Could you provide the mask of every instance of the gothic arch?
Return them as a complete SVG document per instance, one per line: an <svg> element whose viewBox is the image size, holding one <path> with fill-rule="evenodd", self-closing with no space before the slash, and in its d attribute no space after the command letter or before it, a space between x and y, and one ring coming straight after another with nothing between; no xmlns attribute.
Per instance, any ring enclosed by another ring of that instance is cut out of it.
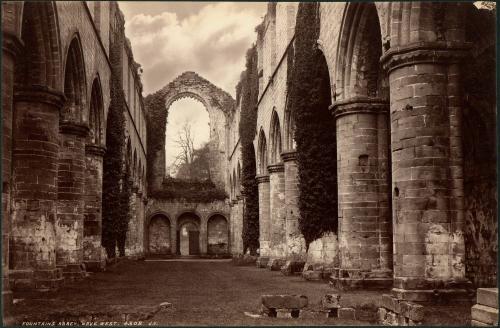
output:
<svg viewBox="0 0 500 328"><path fill-rule="evenodd" d="M104 146L104 112L102 91L100 79L98 75L94 78L92 85L90 100L89 117L89 126L90 132L88 138L88 143L93 145Z"/></svg>
<svg viewBox="0 0 500 328"><path fill-rule="evenodd" d="M215 185L222 189L224 188L224 178L225 158L222 154L225 150L225 125L231 114L235 109L235 101L229 94L194 72L184 72L163 88L153 95L156 99L165 104L165 107L157 108L148 108L152 117L156 117L154 121L149 122L149 130L159 134L161 137L165 134L168 115L168 111L173 102L180 99L188 97L201 102L204 106L209 114L210 126L210 155L213 159L210 168L210 175ZM154 138L148 138L148 148L152 154L152 160L148 162L149 168L153 181L150 181L152 188L155 190L161 189L161 184L165 175L165 142L164 138ZM151 149L157 149L153 152Z"/></svg>
<svg viewBox="0 0 500 328"><path fill-rule="evenodd" d="M270 160L270 164L275 164L281 161L280 155L282 151L282 145L281 130L279 118L277 112L273 110L271 121L270 130L269 137L270 135L271 147Z"/></svg>
<svg viewBox="0 0 500 328"><path fill-rule="evenodd" d="M21 28L20 35L25 47L18 59L18 64L15 69L16 85L19 88L29 88L35 86L43 86L53 90L63 91L61 49L56 7L55 2L32 2L26 1L22 7L19 24Z"/></svg>
<svg viewBox="0 0 500 328"><path fill-rule="evenodd" d="M68 121L82 124L86 119L87 99L86 90L86 78L84 58L79 36L77 33L73 38L69 46L65 61L64 72L64 94L66 98L65 104L61 112L61 123L68 122Z"/></svg>
<svg viewBox="0 0 500 328"><path fill-rule="evenodd" d="M257 174L262 175L266 175L267 173L268 158L267 145L266 137L264 132L261 128L259 135L258 144L257 165Z"/></svg>

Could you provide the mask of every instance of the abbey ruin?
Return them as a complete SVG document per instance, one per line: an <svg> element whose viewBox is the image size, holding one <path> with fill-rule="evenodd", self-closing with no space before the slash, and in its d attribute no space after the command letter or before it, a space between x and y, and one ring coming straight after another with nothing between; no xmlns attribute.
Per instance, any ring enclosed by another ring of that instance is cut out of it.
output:
<svg viewBox="0 0 500 328"><path fill-rule="evenodd" d="M64 282L85 279L87 272L102 272L114 257L142 258L211 257L254 258L259 268L301 274L307 280L328 280L339 290L383 290L398 300L425 303L440 295L452 301L474 297L477 288L497 286L497 186L495 17L467 2L410 2L316 3L270 2L261 24L256 28L257 38L247 55L247 67L236 89L236 98L193 71L183 72L154 94L143 95L140 64L136 62L124 26L124 17L117 2L20 2L2 2L2 132L2 292L5 315L10 311L15 291L64 289ZM176 100L188 97L202 102L210 119L209 182L185 184L166 179L165 156L165 133L169 108Z"/></svg>

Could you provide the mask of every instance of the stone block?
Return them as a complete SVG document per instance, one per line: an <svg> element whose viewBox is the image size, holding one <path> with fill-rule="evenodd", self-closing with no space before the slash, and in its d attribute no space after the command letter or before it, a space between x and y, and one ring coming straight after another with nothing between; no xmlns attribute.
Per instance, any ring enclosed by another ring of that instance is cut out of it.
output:
<svg viewBox="0 0 500 328"><path fill-rule="evenodd" d="M321 305L323 309L329 309L340 308L340 301L341 295L337 294L327 294L322 298L321 303Z"/></svg>
<svg viewBox="0 0 500 328"><path fill-rule="evenodd" d="M498 288L478 288L477 291L477 304L478 304L498 309Z"/></svg>
<svg viewBox="0 0 500 328"><path fill-rule="evenodd" d="M323 274L323 272L321 271L315 271L307 270L309 271L305 271L302 273L302 277L306 280L311 281L317 281L322 280Z"/></svg>
<svg viewBox="0 0 500 328"><path fill-rule="evenodd" d="M400 303L398 299L392 296L387 294L383 294L381 298L382 304L383 307L395 313L399 313L401 312Z"/></svg>
<svg viewBox="0 0 500 328"><path fill-rule="evenodd" d="M377 316L378 322L379 324L383 324L385 322L387 314L387 310L385 308L381 307L377 309Z"/></svg>
<svg viewBox="0 0 500 328"><path fill-rule="evenodd" d="M294 261L288 260L285 264L281 269L281 271L284 275L288 276L289 275L293 275L299 273L301 273L304 267L305 263L304 261Z"/></svg>
<svg viewBox="0 0 500 328"><path fill-rule="evenodd" d="M491 326L491 325L475 320L471 320L471 326L483 326L487 327Z"/></svg>
<svg viewBox="0 0 500 328"><path fill-rule="evenodd" d="M306 307L308 303L308 300L307 296L301 295L261 295L261 301L262 305L269 309L300 309Z"/></svg>
<svg viewBox="0 0 500 328"><path fill-rule="evenodd" d="M280 271L283 266L284 266L286 262L285 259L275 258L273 258L269 260L267 264L267 268L272 271Z"/></svg>
<svg viewBox="0 0 500 328"><path fill-rule="evenodd" d="M417 322L421 322L423 320L424 316L424 306L410 302L404 301L403 301L399 303L401 314L406 317L412 320Z"/></svg>
<svg viewBox="0 0 500 328"><path fill-rule="evenodd" d="M498 309L496 309L482 305L478 304L477 304L472 307L471 314L471 319L474 320L478 321L491 325L498 325Z"/></svg>
<svg viewBox="0 0 500 328"><path fill-rule="evenodd" d="M338 311L338 318L341 319L355 320L356 316L355 314L355 310L356 309L348 307L350 308L340 308Z"/></svg>
<svg viewBox="0 0 500 328"><path fill-rule="evenodd" d="M256 264L257 268L266 268L268 263L270 259L269 257L265 257L261 256L256 260Z"/></svg>

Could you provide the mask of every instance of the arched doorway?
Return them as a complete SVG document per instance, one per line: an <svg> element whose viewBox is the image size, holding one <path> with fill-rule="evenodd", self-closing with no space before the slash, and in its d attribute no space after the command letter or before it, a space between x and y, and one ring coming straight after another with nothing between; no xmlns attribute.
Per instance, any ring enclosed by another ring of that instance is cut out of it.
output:
<svg viewBox="0 0 500 328"><path fill-rule="evenodd" d="M217 214L209 218L207 225L208 243L208 253L217 255L220 254L229 254L229 232L227 219L223 215Z"/></svg>
<svg viewBox="0 0 500 328"><path fill-rule="evenodd" d="M170 220L165 215L161 214L157 214L151 218L148 228L148 250L150 254L161 255L171 254L172 245L171 244L171 227Z"/></svg>
<svg viewBox="0 0 500 328"><path fill-rule="evenodd" d="M185 213L180 216L178 220L177 243L178 254L185 256L192 255L200 255L200 218L196 214L192 213Z"/></svg>

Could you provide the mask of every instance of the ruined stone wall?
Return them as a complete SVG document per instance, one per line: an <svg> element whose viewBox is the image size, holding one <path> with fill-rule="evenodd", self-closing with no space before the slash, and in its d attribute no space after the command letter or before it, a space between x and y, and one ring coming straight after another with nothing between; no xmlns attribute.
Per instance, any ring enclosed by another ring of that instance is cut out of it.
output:
<svg viewBox="0 0 500 328"><path fill-rule="evenodd" d="M150 198L146 206L145 211L146 218L143 224L143 228L146 236L145 250L146 254L157 253L159 248L169 249L171 254L177 254L179 251L177 238L178 239L179 220L182 215L188 213L198 221L199 229L199 242L201 254L209 254L209 250L215 251L219 254L224 250L225 254L229 253L231 245L229 244L231 240L230 236L231 218L229 205L223 201L216 201L209 203L191 203L180 200L176 201L168 201L154 198ZM218 217L214 230L214 225L208 225L209 221L216 216ZM154 217L162 216L167 219L160 224ZM170 237L165 236L162 231L170 230ZM221 241L227 245L221 248ZM222 230L224 227L227 229L225 235ZM163 226L168 222L168 229ZM225 219L226 223L221 219Z"/></svg>

